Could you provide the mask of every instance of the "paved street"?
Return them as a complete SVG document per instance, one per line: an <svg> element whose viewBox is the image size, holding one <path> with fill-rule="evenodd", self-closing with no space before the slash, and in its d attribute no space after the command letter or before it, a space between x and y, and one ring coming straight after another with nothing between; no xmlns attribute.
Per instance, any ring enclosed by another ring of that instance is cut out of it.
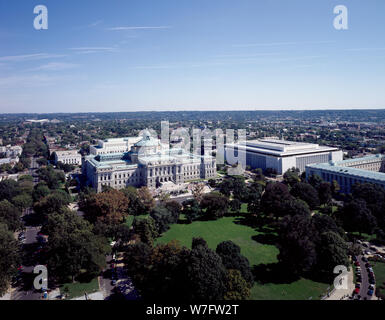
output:
<svg viewBox="0 0 385 320"><path fill-rule="evenodd" d="M25 235L26 239L23 245L24 252L26 253L23 260L23 264L22 281L20 285L12 290L11 299L14 300L39 300L41 295L40 293L34 291L33 286L33 279L35 275L33 273L33 269L35 265L35 260L33 256L34 249L37 243L36 238L37 234L40 230L40 227L26 227Z"/></svg>
<svg viewBox="0 0 385 320"><path fill-rule="evenodd" d="M108 269L104 270L103 275L99 277L99 281L100 289L103 293L104 297L107 298L113 293L114 286L111 285L111 270L109 267L110 262L112 258L110 254L109 256L106 257L107 267L107 268Z"/></svg>
<svg viewBox="0 0 385 320"><path fill-rule="evenodd" d="M361 284L360 293L361 299L364 299L371 300L372 297L367 294L369 287L369 278L368 274L367 269L365 266L365 262L363 261L362 260L363 255L359 255L357 258L360 264L361 270L362 281Z"/></svg>
<svg viewBox="0 0 385 320"><path fill-rule="evenodd" d="M39 179L36 173L37 169L39 168L39 164L37 163L37 159L39 158L33 157L31 159L31 167L29 169L29 173L33 178L33 183L36 185L39 181Z"/></svg>

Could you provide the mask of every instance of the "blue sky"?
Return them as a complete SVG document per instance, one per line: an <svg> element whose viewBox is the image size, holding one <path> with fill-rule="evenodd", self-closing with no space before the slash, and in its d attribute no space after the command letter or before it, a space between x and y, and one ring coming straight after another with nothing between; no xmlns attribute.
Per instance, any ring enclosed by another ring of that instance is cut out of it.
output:
<svg viewBox="0 0 385 320"><path fill-rule="evenodd" d="M240 110L385 108L385 1L381 0L189 0L106 0L57 1L31 0L0 0L0 112L92 112L155 110ZM48 7L49 29L37 31L33 27L33 8L40 3ZM349 30L338 30L333 28L333 7L345 4L349 11Z"/></svg>

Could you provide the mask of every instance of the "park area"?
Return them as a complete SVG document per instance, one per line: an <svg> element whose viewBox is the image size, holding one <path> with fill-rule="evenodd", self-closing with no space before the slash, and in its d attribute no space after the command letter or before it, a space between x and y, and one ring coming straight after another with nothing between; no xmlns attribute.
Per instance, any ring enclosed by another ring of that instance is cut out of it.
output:
<svg viewBox="0 0 385 320"><path fill-rule="evenodd" d="M172 225L169 230L157 239L157 243L167 243L175 239L179 241L182 245L191 248L192 240L195 237L203 237L211 249L215 250L217 245L222 241L231 240L241 248L241 252L249 261L256 278L254 286L252 287L250 299L255 300L299 300L318 299L326 293L329 284L317 282L307 279L299 279L291 280L283 277L279 270L277 256L279 252L278 248L274 245L274 241L277 236L274 231L266 226L250 226L247 222L247 211L246 206L244 203L239 216L229 216L213 221L196 221L190 224L181 223Z"/></svg>
<svg viewBox="0 0 385 320"><path fill-rule="evenodd" d="M383 262L378 262L380 261L375 262L371 261L371 262L373 265L373 269L376 279L376 286L378 291L379 291L377 295L384 299L385 295L385 263Z"/></svg>
<svg viewBox="0 0 385 320"><path fill-rule="evenodd" d="M80 282L68 283L64 284L60 287L60 291L62 294L66 294L67 298L68 299L72 299L78 297L80 297L84 295L84 293L90 294L99 290L99 287L98 278L94 278L89 282Z"/></svg>

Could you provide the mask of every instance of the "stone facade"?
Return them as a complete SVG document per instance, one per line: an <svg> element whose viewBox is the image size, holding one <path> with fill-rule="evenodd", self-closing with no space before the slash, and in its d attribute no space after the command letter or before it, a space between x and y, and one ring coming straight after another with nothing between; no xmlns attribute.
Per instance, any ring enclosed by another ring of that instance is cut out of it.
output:
<svg viewBox="0 0 385 320"><path fill-rule="evenodd" d="M301 172L305 171L306 165L331 161L339 161L343 159L343 152L333 147L321 146L317 144L304 143L270 138L264 138L266 139L250 140L246 141L245 145L229 144L225 145L225 159L232 165L234 161L234 157L239 157L245 159L247 165L253 169L260 168L263 170L270 168L276 170L279 175L283 174L289 169L295 167Z"/></svg>
<svg viewBox="0 0 385 320"><path fill-rule="evenodd" d="M178 184L191 180L212 178L216 176L216 161L214 157L197 155L189 153L182 149L170 149L166 146L161 144L159 139L155 139L147 132L139 141L132 146L129 152L94 155L87 156L83 164L83 173L86 177L87 183L99 192L102 190L103 186L108 186L119 189L129 186L139 187L144 186L154 189L158 187L165 182L171 182Z"/></svg>
<svg viewBox="0 0 385 320"><path fill-rule="evenodd" d="M81 165L82 161L82 157L81 154L78 153L78 150L66 150L64 151L55 151L54 153L55 163L56 165L59 161L60 162L64 164L79 165Z"/></svg>

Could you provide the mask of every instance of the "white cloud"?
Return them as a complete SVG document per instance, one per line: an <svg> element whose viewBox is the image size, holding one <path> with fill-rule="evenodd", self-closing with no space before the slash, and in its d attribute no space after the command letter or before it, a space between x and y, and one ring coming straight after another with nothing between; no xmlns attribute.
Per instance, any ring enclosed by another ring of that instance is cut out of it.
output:
<svg viewBox="0 0 385 320"><path fill-rule="evenodd" d="M58 71L75 68L76 67L79 65L70 63L51 62L40 66L31 70L32 71Z"/></svg>
<svg viewBox="0 0 385 320"><path fill-rule="evenodd" d="M68 49L74 51L79 54L98 53L113 52L117 52L118 50L118 48L114 47L78 47L74 48L70 48Z"/></svg>
<svg viewBox="0 0 385 320"><path fill-rule="evenodd" d="M336 41L310 41L308 42L281 42L261 43L256 43L240 44L236 44L232 46L234 47L261 47L280 46L295 45L314 44L322 44L333 43Z"/></svg>
<svg viewBox="0 0 385 320"><path fill-rule="evenodd" d="M103 21L104 20L99 20L97 21L96 21L88 25L87 27L91 28L96 26L102 23Z"/></svg>
<svg viewBox="0 0 385 320"><path fill-rule="evenodd" d="M5 77L0 78L0 89L15 88L24 88L44 87L52 85L58 80L58 77L53 77L45 75L19 75L15 76L11 76Z"/></svg>
<svg viewBox="0 0 385 320"><path fill-rule="evenodd" d="M385 48L349 48L351 49L346 49L346 51L357 51L355 52L364 51L381 51L385 50Z"/></svg>
<svg viewBox="0 0 385 320"><path fill-rule="evenodd" d="M38 53L36 54L17 55L9 56L4 56L0 57L0 62L21 62L34 60L47 59L65 57L65 55L51 54L42 53Z"/></svg>

